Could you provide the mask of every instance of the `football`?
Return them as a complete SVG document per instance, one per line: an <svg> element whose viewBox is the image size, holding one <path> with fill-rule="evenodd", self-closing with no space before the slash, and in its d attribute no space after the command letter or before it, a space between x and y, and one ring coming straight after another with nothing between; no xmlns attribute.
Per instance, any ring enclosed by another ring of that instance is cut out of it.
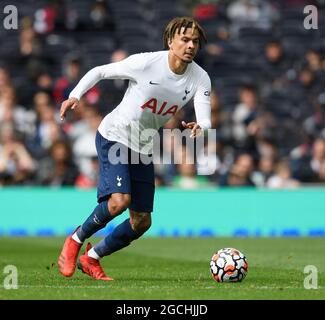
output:
<svg viewBox="0 0 325 320"><path fill-rule="evenodd" d="M213 254L210 263L210 270L213 277L217 282L239 282L243 280L246 276L248 271L248 263L246 258L244 254L237 249L233 248L223 248Z"/></svg>

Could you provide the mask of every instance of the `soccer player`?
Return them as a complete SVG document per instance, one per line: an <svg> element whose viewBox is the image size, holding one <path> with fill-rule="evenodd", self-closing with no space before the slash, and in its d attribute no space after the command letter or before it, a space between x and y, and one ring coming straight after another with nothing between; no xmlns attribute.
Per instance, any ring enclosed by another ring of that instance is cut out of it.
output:
<svg viewBox="0 0 325 320"><path fill-rule="evenodd" d="M198 65L193 60L206 38L204 30L192 17L179 17L170 21L166 27L163 38L165 50L163 51L134 54L119 62L96 67L86 73L61 106L60 115L63 121L68 110L77 108L80 98L101 79L129 79L129 85L120 104L101 121L96 136L96 145L99 162L99 178L97 194L98 205L87 219L66 239L58 261L59 269L62 275L69 277L73 275L76 266L92 278L100 280L113 280L106 275L99 262L102 257L109 255L127 246L146 232L151 225L151 215L154 199L154 167L152 161L148 164L142 156L151 156L150 140L140 134L147 129L158 130L193 97L197 122L182 123L183 127L191 130L191 137L195 138L199 133L211 127L210 112L210 97L211 83L208 74ZM105 238L93 247L88 243L85 253L78 258L79 251L84 241L106 225L117 216L124 212L128 207L130 217L119 225ZM118 154L123 161L113 161L112 154ZM136 163L132 163L131 159L141 159ZM120 150L119 153L109 152L113 150Z"/></svg>

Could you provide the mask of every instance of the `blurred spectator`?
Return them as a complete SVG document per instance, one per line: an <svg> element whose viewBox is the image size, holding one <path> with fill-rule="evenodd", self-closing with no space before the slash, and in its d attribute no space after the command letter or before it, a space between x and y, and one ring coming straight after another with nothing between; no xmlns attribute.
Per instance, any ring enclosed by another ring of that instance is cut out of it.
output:
<svg viewBox="0 0 325 320"><path fill-rule="evenodd" d="M278 150L276 146L275 141L271 138L271 134L270 133L269 137L261 137L257 138L256 143L257 154L257 158L261 159L262 158L269 158L273 160L274 161L277 159L278 155Z"/></svg>
<svg viewBox="0 0 325 320"><path fill-rule="evenodd" d="M37 111L44 105L51 104L52 102L52 100L50 95L48 92L44 91L41 90L41 91L36 92L34 96L33 97L33 108L36 112Z"/></svg>
<svg viewBox="0 0 325 320"><path fill-rule="evenodd" d="M67 62L63 64L64 74L55 81L53 92L54 99L57 105L60 105L64 100L68 98L69 94L79 81L81 77L82 67L82 63L81 59L79 55L72 55L67 57ZM84 94L83 98L86 99L89 104L96 104L99 100L100 96L100 92L97 86L94 86Z"/></svg>
<svg viewBox="0 0 325 320"><path fill-rule="evenodd" d="M57 118L58 118L55 108L50 102L47 102L43 104L38 104L35 108L37 112L37 124L35 134L33 138L29 143L30 144L29 148L35 158L39 159L45 156L48 152L53 143L58 140L63 139L65 136L60 126L59 126Z"/></svg>
<svg viewBox="0 0 325 320"><path fill-rule="evenodd" d="M80 21L80 17L79 10L76 9L78 8L68 7L66 8L65 21L65 27L67 30L68 31L75 31L77 32L83 29L82 22Z"/></svg>
<svg viewBox="0 0 325 320"><path fill-rule="evenodd" d="M218 14L218 7L216 4L212 3L198 3L193 9L193 17L202 23L202 21L216 18Z"/></svg>
<svg viewBox="0 0 325 320"><path fill-rule="evenodd" d="M128 85L128 81L120 79L111 79L108 81L103 81L98 84L98 88L99 88L101 92L100 103L99 105L101 114L104 115L111 111L121 102ZM108 62L112 63L121 61L128 57L128 52L123 49L116 49L112 54Z"/></svg>
<svg viewBox="0 0 325 320"><path fill-rule="evenodd" d="M86 189L92 188L96 188L98 184L99 167L98 160L97 156L93 156L89 159L90 163L89 173L87 174L80 173L77 178L75 182L75 186L79 188Z"/></svg>
<svg viewBox="0 0 325 320"><path fill-rule="evenodd" d="M268 179L265 185L269 188L296 188L300 186L300 182L292 177L290 166L288 161L287 160L283 160L276 164L275 173L275 174Z"/></svg>
<svg viewBox="0 0 325 320"><path fill-rule="evenodd" d="M268 156L264 156L259 159L257 170L255 171L254 172L252 176L252 180L257 187L265 187L267 182L272 175L274 174L275 164L274 160L272 157Z"/></svg>
<svg viewBox="0 0 325 320"><path fill-rule="evenodd" d="M207 143L204 148L201 152L198 152L197 159L197 174L200 175L205 175L211 181L215 180L217 176L221 166L221 161L217 152L219 145L215 143Z"/></svg>
<svg viewBox="0 0 325 320"><path fill-rule="evenodd" d="M64 131L72 142L74 142L79 136L83 134L84 131L88 131L89 127L86 119L85 118L86 113L88 109L92 108L92 106L87 103L86 99L82 96L79 103L78 108L75 109L73 113L70 113L70 117L66 119L69 119L63 123L63 129Z"/></svg>
<svg viewBox="0 0 325 320"><path fill-rule="evenodd" d="M316 50L307 50L307 51L305 54L306 63L308 68L314 72L316 73L318 72L322 72L322 57L320 52Z"/></svg>
<svg viewBox="0 0 325 320"><path fill-rule="evenodd" d="M315 73L310 69L306 68L301 70L300 70L298 74L298 78L299 82L297 84L295 88L303 90L302 95L304 95L312 101L312 99L311 95L315 96L314 95L318 93L321 88L318 84Z"/></svg>
<svg viewBox="0 0 325 320"><path fill-rule="evenodd" d="M318 173L320 169L321 162L325 159L325 139L319 138L317 139L316 139L313 145L311 161L310 162L310 166L312 170L314 173Z"/></svg>
<svg viewBox="0 0 325 320"><path fill-rule="evenodd" d="M187 154L188 150L187 151L185 146L179 151L181 154L181 163L177 165L177 174L174 179L171 186L184 189L195 189L204 187L208 187L210 185L208 180L206 176L197 175L196 168L193 158Z"/></svg>
<svg viewBox="0 0 325 320"><path fill-rule="evenodd" d="M243 150L250 153L253 157L255 161L256 160L264 156L271 157L274 159L276 158L277 150L275 146L277 137L274 133L276 129L276 122L274 118L270 112L262 111L257 114L256 118L249 123L247 127L247 133L248 135Z"/></svg>
<svg viewBox="0 0 325 320"><path fill-rule="evenodd" d="M325 184L325 159L322 159L320 163L318 172L316 177L315 178L315 183Z"/></svg>
<svg viewBox="0 0 325 320"><path fill-rule="evenodd" d="M69 94L72 90L77 84L80 79L81 75L81 62L79 57L73 56L68 58L68 60L64 68L64 75L55 81L54 88L54 93L53 91L55 102L59 104L66 99L67 99Z"/></svg>
<svg viewBox="0 0 325 320"><path fill-rule="evenodd" d="M90 13L91 28L92 28L96 30L104 30L113 31L114 29L114 24L113 17L110 10L109 3L105 0L96 0L93 4Z"/></svg>
<svg viewBox="0 0 325 320"><path fill-rule="evenodd" d="M257 93L255 88L247 85L240 88L239 95L239 102L236 106L232 116L232 131L234 143L236 147L240 149L245 150L247 145L247 141L249 134L247 130L249 124L257 117L258 111L258 104Z"/></svg>
<svg viewBox="0 0 325 320"><path fill-rule="evenodd" d="M325 138L325 93L321 93L318 97L315 107L314 113L309 117L305 119L303 123L303 127L305 131L309 136L310 137L314 139L318 136L321 136Z"/></svg>
<svg viewBox="0 0 325 320"><path fill-rule="evenodd" d="M22 28L20 29L19 40L19 49L14 51L9 59L14 59L13 63L14 63L16 68L18 65L21 69L20 73L22 74L26 73L30 80L35 80L38 75L45 66L49 62L49 58L45 56L44 49L41 41L33 28L30 20L26 19L23 22Z"/></svg>
<svg viewBox="0 0 325 320"><path fill-rule="evenodd" d="M317 78L315 73L311 69L304 68L299 71L297 80L292 82L288 90L288 94L291 95L291 100L295 106L295 114L292 115L299 120L311 115L315 101L315 97L319 95L322 90L322 83Z"/></svg>
<svg viewBox="0 0 325 320"><path fill-rule="evenodd" d="M25 19L21 30L19 36L19 49L21 57L28 57L32 55L36 56L41 52L42 48L40 39L38 38L36 33L32 25L30 20L26 19Z"/></svg>
<svg viewBox="0 0 325 320"><path fill-rule="evenodd" d="M27 184L32 182L32 175L35 169L33 160L31 156L28 152L25 147L21 142L16 139L17 133L15 133L13 125L9 122L7 122L0 126L0 185L16 185Z"/></svg>
<svg viewBox="0 0 325 320"><path fill-rule="evenodd" d="M219 186L237 187L250 186L255 186L255 185L252 179L253 174L254 170L254 164L253 157L249 154L240 154L237 158L233 165L231 166L229 170L224 173L220 175L219 182Z"/></svg>
<svg viewBox="0 0 325 320"><path fill-rule="evenodd" d="M18 44L11 48L12 51L8 53L8 57L6 58L8 65L13 70L16 77L18 76L18 80L14 82L19 93L19 102L26 108L31 109L31 100L36 91L35 84L39 76L47 67L53 63L52 58L45 51L44 45L32 26L32 23L29 18L24 18L22 21L22 26L20 29Z"/></svg>
<svg viewBox="0 0 325 320"><path fill-rule="evenodd" d="M263 0L238 0L231 2L227 10L227 16L231 19L232 23L232 32L237 33L240 28L245 27L254 27L264 29L270 29L272 26L274 21L278 16L276 8L271 5L269 1Z"/></svg>
<svg viewBox="0 0 325 320"><path fill-rule="evenodd" d="M204 46L203 53L204 51L204 56L201 54L198 55L199 62L206 66L207 70L214 70L214 65L220 61L227 60L228 56L229 56L228 52L234 50L234 44L230 40L230 36L229 27L224 24L221 25L217 25L213 28L213 32L210 31L208 43Z"/></svg>
<svg viewBox="0 0 325 320"><path fill-rule="evenodd" d="M218 94L216 90L214 89L212 89L210 94L211 110L211 127L212 129L216 129L219 127L221 119L220 118L220 102Z"/></svg>
<svg viewBox="0 0 325 320"><path fill-rule="evenodd" d="M37 10L36 11L34 17L34 28L37 33L42 34L48 34L56 30L65 30L65 18L66 20L65 11L66 13L65 6L65 1L61 0L52 0L43 7Z"/></svg>
<svg viewBox="0 0 325 320"><path fill-rule="evenodd" d="M37 180L38 184L42 185L55 186L74 186L79 173L72 156L71 148L68 142L61 140L56 140L52 145L49 152L49 155L40 161L38 165L37 172Z"/></svg>
<svg viewBox="0 0 325 320"><path fill-rule="evenodd" d="M23 136L30 136L34 134L35 128L35 124L36 116L34 110L27 110L22 106L17 104L17 98L15 89L11 86L7 86L0 89L0 125L7 123L12 123L15 129L19 133Z"/></svg>
<svg viewBox="0 0 325 320"><path fill-rule="evenodd" d="M53 79L49 73L45 72L41 72L36 79L36 90L39 91L43 91L49 93L52 97L53 88L54 82L53 84Z"/></svg>
<svg viewBox="0 0 325 320"><path fill-rule="evenodd" d="M97 129L102 119L99 113L93 105L92 107L86 108L85 112L84 117L86 124L85 130L76 138L73 144L73 153L75 156L78 167L81 174L86 177L91 181L95 175L94 169L94 163L93 159L97 157L96 147L95 144L95 140ZM97 171L97 166L95 168Z"/></svg>
<svg viewBox="0 0 325 320"><path fill-rule="evenodd" d="M302 152L298 153L297 149L291 153L291 165L293 172L293 177L297 179L302 182L314 182L318 174L320 169L320 165L325 158L325 139L321 138L317 138L309 149L306 145Z"/></svg>
<svg viewBox="0 0 325 320"><path fill-rule="evenodd" d="M166 184L164 180L164 176L160 174L155 173L155 187L161 187L166 186Z"/></svg>
<svg viewBox="0 0 325 320"><path fill-rule="evenodd" d="M259 62L259 67L261 70L261 78L268 88L272 90L283 90L284 85L288 82L287 77L287 72L292 68L291 65L290 59L285 55L283 47L279 40L270 40L266 45L264 49L264 54L263 58Z"/></svg>
<svg viewBox="0 0 325 320"><path fill-rule="evenodd" d="M0 92L3 87L13 86L12 85L11 76L9 70L4 66L0 66Z"/></svg>

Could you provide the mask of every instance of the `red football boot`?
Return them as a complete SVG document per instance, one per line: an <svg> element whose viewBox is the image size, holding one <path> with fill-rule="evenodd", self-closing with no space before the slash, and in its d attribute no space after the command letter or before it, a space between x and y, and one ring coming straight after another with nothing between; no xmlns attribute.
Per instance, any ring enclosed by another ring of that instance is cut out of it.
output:
<svg viewBox="0 0 325 320"><path fill-rule="evenodd" d="M84 255L80 256L78 261L77 263L78 269L79 269L84 273L88 275L96 280L101 280L108 281L113 280L113 279L107 276L101 266L98 260L95 259L88 256L87 253L92 247L93 246L89 243L88 242Z"/></svg>
<svg viewBox="0 0 325 320"><path fill-rule="evenodd" d="M78 254L82 245L77 242L73 239L71 234L65 241L60 255L58 259L58 264L59 270L62 275L66 277L71 277L75 271L77 258L78 258ZM80 226L72 233L74 234L80 227Z"/></svg>

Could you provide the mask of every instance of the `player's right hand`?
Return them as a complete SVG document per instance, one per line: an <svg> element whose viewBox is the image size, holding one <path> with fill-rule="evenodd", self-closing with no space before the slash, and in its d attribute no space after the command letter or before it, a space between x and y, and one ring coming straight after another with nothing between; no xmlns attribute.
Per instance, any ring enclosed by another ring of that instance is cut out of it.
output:
<svg viewBox="0 0 325 320"><path fill-rule="evenodd" d="M196 122L191 122L187 123L184 121L182 121L182 125L184 128L191 129L191 133L190 138L194 138L198 136L202 133L201 128Z"/></svg>
<svg viewBox="0 0 325 320"><path fill-rule="evenodd" d="M60 116L62 122L65 118L66 113L68 109L74 109L78 106L79 100L76 98L71 97L71 98L68 99L64 101L61 105L60 112Z"/></svg>

